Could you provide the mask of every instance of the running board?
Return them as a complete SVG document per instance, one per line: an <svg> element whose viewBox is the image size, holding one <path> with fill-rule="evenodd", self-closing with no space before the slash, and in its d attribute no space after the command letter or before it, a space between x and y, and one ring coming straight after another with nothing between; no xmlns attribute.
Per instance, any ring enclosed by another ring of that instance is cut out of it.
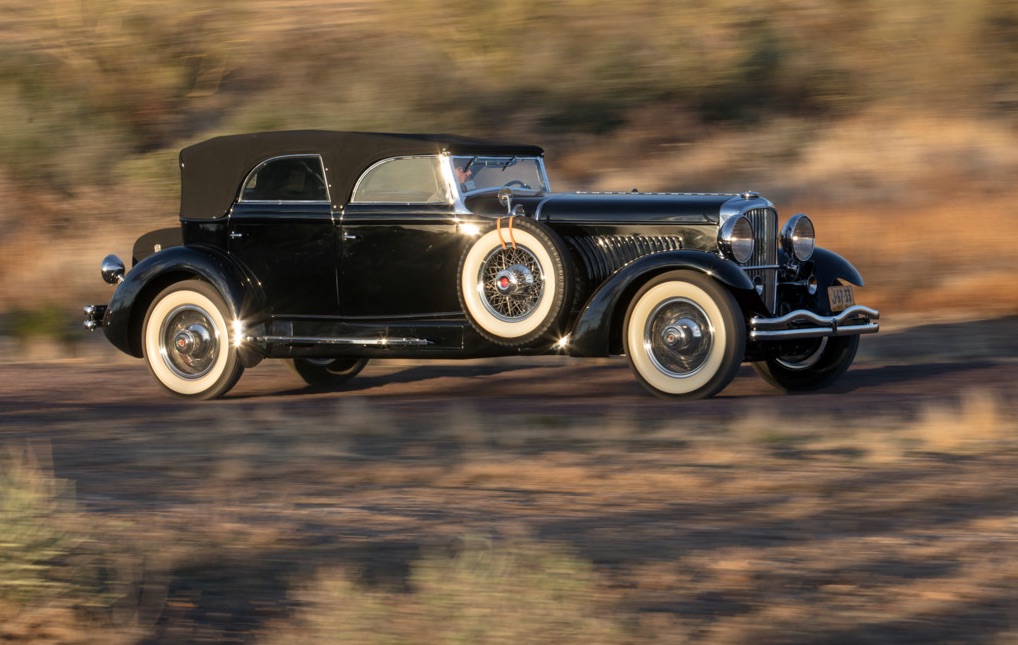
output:
<svg viewBox="0 0 1018 645"><path fill-rule="evenodd" d="M272 336L246 336L244 342L275 345L314 345L376 347L399 347L426 346L433 343L425 339L413 338L390 338L386 337L374 338L344 338L310 337Z"/></svg>

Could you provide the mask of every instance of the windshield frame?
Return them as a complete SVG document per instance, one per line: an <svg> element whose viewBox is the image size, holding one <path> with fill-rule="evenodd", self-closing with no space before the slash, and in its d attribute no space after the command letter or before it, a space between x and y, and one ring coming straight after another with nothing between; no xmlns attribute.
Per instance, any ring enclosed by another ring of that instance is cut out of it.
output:
<svg viewBox="0 0 1018 645"><path fill-rule="evenodd" d="M502 172L520 164L533 165L537 177L526 177L527 188L518 188L522 190L529 190L535 192L550 192L550 185L542 156L529 156L485 154L481 155L447 155L446 171L449 184L460 203L469 195L500 189L507 184L488 182L478 187L471 187L470 184L461 183L457 174L458 169L469 168L473 178L478 168L493 169L501 168ZM510 176L507 183L521 178ZM532 179L537 179L538 186L532 185Z"/></svg>

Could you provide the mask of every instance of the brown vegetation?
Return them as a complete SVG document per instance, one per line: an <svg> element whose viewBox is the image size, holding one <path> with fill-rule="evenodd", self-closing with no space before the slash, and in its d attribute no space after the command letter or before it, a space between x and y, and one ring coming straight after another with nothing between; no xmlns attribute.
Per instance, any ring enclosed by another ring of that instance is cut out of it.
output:
<svg viewBox="0 0 1018 645"><path fill-rule="evenodd" d="M0 310L65 306L104 297L93 268L108 251L126 254L134 237L151 227L173 224L176 211L176 151L190 142L220 133L283 128L438 130L531 141L546 145L554 181L564 189L760 190L788 214L808 207L819 222L821 241L861 265L869 282L865 297L911 310L961 306L979 313L1015 310L1006 245L1007 192L1018 165L1013 109L1018 99L1018 10L1009 2L791 2L625 3L517 0L489 3L413 0L274 3L98 0L78 3L0 0L0 151L0 250L7 260L0 270Z"/></svg>

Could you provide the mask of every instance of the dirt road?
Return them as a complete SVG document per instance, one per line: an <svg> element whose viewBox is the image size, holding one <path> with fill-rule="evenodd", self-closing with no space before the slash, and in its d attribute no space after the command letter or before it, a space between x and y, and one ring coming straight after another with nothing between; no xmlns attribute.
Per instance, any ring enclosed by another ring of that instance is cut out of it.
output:
<svg viewBox="0 0 1018 645"><path fill-rule="evenodd" d="M150 642L249 642L290 614L293 589L317 572L340 566L368 584L402 584L419 555L468 534L550 541L566 545L601 572L629 609L681 642L881 643L1006 642L1018 632L1018 452L1012 438L1018 379L1018 342L1014 318L890 329L865 339L857 364L835 388L806 396L781 396L747 369L715 400L678 403L653 399L641 389L622 360L516 359L495 362L373 363L343 393L310 392L282 366L268 363L248 371L226 400L197 404L171 399L158 388L140 361L13 363L0 370L0 445L34 445L51 451L54 474L75 482L78 505L92 516L131 525L130 540L167 548L165 601L149 608ZM971 444L951 437L969 432L968 423L983 423ZM964 417L968 391L987 404Z"/></svg>

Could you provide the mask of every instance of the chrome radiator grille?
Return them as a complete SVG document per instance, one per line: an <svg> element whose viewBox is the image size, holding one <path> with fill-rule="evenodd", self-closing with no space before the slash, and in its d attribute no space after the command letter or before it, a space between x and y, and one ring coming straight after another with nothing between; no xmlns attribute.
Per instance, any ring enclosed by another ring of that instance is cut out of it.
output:
<svg viewBox="0 0 1018 645"><path fill-rule="evenodd" d="M775 313L777 294L777 279L778 275L777 264L777 212L772 208L752 209L745 213L751 224L754 231L755 243L752 259L747 263L745 271L758 287L759 292L762 286L761 296L767 308L771 313Z"/></svg>
<svg viewBox="0 0 1018 645"><path fill-rule="evenodd" d="M585 263L588 274L593 281L599 283L623 266L636 259L654 253L683 249L680 236L649 236L607 235L605 236L577 236L569 239Z"/></svg>

